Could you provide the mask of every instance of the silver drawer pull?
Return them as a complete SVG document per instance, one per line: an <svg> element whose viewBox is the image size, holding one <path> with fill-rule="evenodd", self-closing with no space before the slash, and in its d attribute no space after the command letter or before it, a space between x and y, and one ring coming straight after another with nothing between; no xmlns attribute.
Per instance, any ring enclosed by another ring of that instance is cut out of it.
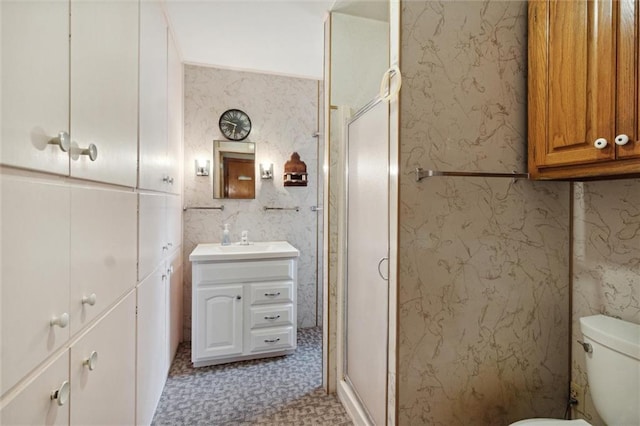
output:
<svg viewBox="0 0 640 426"><path fill-rule="evenodd" d="M265 339L264 342L267 343L275 343L281 340L279 339L281 338L278 338L274 339Z"/></svg>
<svg viewBox="0 0 640 426"><path fill-rule="evenodd" d="M583 348L583 350L587 353L593 353L593 348L591 344L587 342L584 342L580 340L577 340L577 341Z"/></svg>
<svg viewBox="0 0 640 426"><path fill-rule="evenodd" d="M265 316L264 319L267 320L276 320L280 318L280 315L276 315L278 316Z"/></svg>
<svg viewBox="0 0 640 426"><path fill-rule="evenodd" d="M276 297L280 295L282 293L278 292L276 293L265 293L264 295L267 297Z"/></svg>

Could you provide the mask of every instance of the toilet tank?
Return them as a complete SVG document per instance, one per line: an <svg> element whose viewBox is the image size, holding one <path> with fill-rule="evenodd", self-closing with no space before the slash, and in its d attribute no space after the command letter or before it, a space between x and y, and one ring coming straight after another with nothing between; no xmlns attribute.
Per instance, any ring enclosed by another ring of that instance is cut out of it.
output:
<svg viewBox="0 0 640 426"><path fill-rule="evenodd" d="M585 352L587 376L594 405L599 415L609 426L640 425L640 325L602 315L596 315L580 318L581 331L585 342L591 344L592 352Z"/></svg>

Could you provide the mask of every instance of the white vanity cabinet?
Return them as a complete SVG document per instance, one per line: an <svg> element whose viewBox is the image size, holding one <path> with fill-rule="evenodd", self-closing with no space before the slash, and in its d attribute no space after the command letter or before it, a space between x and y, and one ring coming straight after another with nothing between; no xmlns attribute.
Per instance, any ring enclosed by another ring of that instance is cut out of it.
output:
<svg viewBox="0 0 640 426"><path fill-rule="evenodd" d="M296 350L296 303L298 250L285 242L255 243L248 246L234 245L225 247L218 244L200 244L190 255L193 270L192 301L192 361L196 367L236 361L289 354Z"/></svg>

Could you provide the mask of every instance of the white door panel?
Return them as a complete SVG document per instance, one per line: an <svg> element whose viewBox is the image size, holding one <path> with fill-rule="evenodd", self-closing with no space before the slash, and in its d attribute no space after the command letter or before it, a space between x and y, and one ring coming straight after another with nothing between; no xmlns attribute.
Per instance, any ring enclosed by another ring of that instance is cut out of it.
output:
<svg viewBox="0 0 640 426"><path fill-rule="evenodd" d="M169 250L167 243L166 208L166 196L163 194L139 193L139 255L138 280L141 281L157 267Z"/></svg>
<svg viewBox="0 0 640 426"><path fill-rule="evenodd" d="M346 375L364 407L375 424L385 424L386 413L387 347L388 325L388 284L379 274L379 269L387 277L388 261L380 261L388 256L388 128L389 122L388 103L379 102L366 111L357 115L347 127L348 153L347 281L346 286Z"/></svg>
<svg viewBox="0 0 640 426"><path fill-rule="evenodd" d="M160 2L156 1L142 1L140 12L140 164L139 187L145 189L165 191L170 189L170 184L162 179L168 177L167 156L167 52L167 26Z"/></svg>
<svg viewBox="0 0 640 426"><path fill-rule="evenodd" d="M52 400L50 396L53 391L61 389L63 382L69 384L69 352L65 351L48 366L23 390L0 411L0 425L31 425L58 426L69 425L69 410L70 404L68 400L62 405L58 405L58 400Z"/></svg>
<svg viewBox="0 0 640 426"><path fill-rule="evenodd" d="M1 218L0 238L2 258L1 277L1 316L1 378L0 395L5 392L69 339L69 326L49 325L52 318L69 314L69 267L70 201L69 188L63 185L46 184L12 177L3 176L0 180Z"/></svg>
<svg viewBox="0 0 640 426"><path fill-rule="evenodd" d="M138 1L88 1L72 0L71 5L71 136L72 144L70 174L75 177L135 187L137 180L138 118ZM87 155L80 155L80 150L94 143L98 153L96 161L91 161Z"/></svg>
<svg viewBox="0 0 640 426"><path fill-rule="evenodd" d="M167 280L164 262L138 286L137 295L138 314L137 319L137 353L136 376L136 425L146 425L150 424L160 398L167 375L167 331L166 327L167 305Z"/></svg>
<svg viewBox="0 0 640 426"><path fill-rule="evenodd" d="M62 131L69 133L69 43L68 38L69 4L64 2L1 1L0 5L1 15L1 49L2 125L0 159L2 164L66 175L69 173L69 154L48 142Z"/></svg>
<svg viewBox="0 0 640 426"><path fill-rule="evenodd" d="M71 193L71 292L70 310L72 335L111 305L121 296L136 285L137 279L136 269L137 257L137 195L131 191L104 190L95 188L73 187ZM87 300L83 304L83 297L90 297L95 294L95 302Z"/></svg>
<svg viewBox="0 0 640 426"><path fill-rule="evenodd" d="M70 365L71 389L71 425L124 425L135 424L135 355L136 351L135 326L136 295L133 291L123 300L70 349L71 361ZM95 351L97 361L90 370L90 365L85 363Z"/></svg>

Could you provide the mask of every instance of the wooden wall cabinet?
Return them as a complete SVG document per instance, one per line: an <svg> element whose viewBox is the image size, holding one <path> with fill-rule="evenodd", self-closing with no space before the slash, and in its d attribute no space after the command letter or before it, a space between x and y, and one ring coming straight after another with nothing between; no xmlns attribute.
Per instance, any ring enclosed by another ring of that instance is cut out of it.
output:
<svg viewBox="0 0 640 426"><path fill-rule="evenodd" d="M640 70L638 62L639 31L638 3L634 0L602 0L592 1L532 0L529 4L528 142L529 146L529 171L533 179L575 179L640 175L640 121L638 111L638 88L640 80Z"/></svg>

